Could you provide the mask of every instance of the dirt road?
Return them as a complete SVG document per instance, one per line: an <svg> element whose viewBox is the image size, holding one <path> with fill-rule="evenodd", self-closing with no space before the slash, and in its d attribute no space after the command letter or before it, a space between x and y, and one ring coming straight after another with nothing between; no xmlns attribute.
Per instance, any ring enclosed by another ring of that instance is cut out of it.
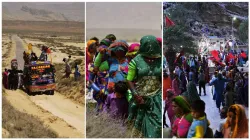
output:
<svg viewBox="0 0 250 140"><path fill-rule="evenodd" d="M12 42L13 40L16 44L16 57L18 64L18 68L19 70L23 70L24 66L23 53L25 50L23 46L23 43L21 38L16 35L13 35L12 38Z"/></svg>
<svg viewBox="0 0 250 140"><path fill-rule="evenodd" d="M69 137L71 138L76 137L80 138L85 137L85 120L84 116L85 112L84 107L66 98L59 93L55 92L54 96L44 95L28 96L24 91L20 90L13 91L9 90L6 90L6 98L14 107L20 111L33 115L37 117L46 125L53 130L58 133L59 137ZM25 49L24 48L22 40L17 35L12 36L12 40L16 42L16 55L18 62L19 69L23 69L24 62L23 61L22 54ZM36 54L39 55L41 54Z"/></svg>
<svg viewBox="0 0 250 140"><path fill-rule="evenodd" d="M67 122L69 124L74 127L81 132L85 132L84 125L84 107L83 107L72 102L71 100L67 99L61 95L59 94L61 93L54 92L56 93L52 96L44 95L37 95L29 98L37 105L47 110L52 113L52 114L61 118Z"/></svg>

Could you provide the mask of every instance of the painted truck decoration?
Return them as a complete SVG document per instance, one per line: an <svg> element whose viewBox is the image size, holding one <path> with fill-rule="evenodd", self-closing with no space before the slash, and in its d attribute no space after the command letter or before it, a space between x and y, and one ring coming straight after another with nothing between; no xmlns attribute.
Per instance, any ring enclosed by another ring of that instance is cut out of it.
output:
<svg viewBox="0 0 250 140"><path fill-rule="evenodd" d="M53 95L56 87L55 80L55 70L53 65L48 61L32 61L29 65L25 65L24 68L23 74L24 78L24 86L26 90L27 93L30 94L37 92L45 92L46 94Z"/></svg>

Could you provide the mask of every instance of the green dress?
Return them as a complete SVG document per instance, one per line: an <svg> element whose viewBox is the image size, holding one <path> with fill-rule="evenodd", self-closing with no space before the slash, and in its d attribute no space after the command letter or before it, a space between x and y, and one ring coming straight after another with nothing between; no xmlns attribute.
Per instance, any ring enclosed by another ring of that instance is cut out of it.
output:
<svg viewBox="0 0 250 140"><path fill-rule="evenodd" d="M154 41L157 39L150 35L149 38L142 38L141 43L141 47L143 52L139 53L134 59L132 59L129 65L129 73L127 79L129 81L135 81L135 90L137 91L138 95L143 97L145 103L142 105L138 105L132 100L130 104L130 108L128 120L133 122L132 137L161 138L162 130L162 86L161 75L162 71L161 64L161 57L157 54L161 54L160 46ZM145 50L146 51L150 52L150 55L158 58L154 62L150 63L145 62L143 56L146 56ZM148 49L142 48L144 47L148 47ZM153 49L156 52L152 53ZM145 46L145 41L147 42ZM135 108L136 105L136 110Z"/></svg>

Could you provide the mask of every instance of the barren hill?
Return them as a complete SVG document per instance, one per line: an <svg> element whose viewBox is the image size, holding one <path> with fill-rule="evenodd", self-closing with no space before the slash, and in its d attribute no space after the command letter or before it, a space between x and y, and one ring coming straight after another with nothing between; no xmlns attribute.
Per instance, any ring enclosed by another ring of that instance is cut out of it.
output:
<svg viewBox="0 0 250 140"><path fill-rule="evenodd" d="M85 18L85 13L84 4L86 3L53 3L41 2L36 3L20 2L12 3L4 2L2 11L3 15L3 20L15 20L36 21L75 21L84 22Z"/></svg>

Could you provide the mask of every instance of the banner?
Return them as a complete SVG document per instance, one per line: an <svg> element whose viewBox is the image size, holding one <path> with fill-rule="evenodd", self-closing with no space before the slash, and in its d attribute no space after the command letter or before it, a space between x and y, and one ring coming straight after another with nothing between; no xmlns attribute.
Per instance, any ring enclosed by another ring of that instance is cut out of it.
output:
<svg viewBox="0 0 250 140"><path fill-rule="evenodd" d="M173 21L171 21L166 15L166 20L165 18L166 23L166 27L174 26L175 25Z"/></svg>

